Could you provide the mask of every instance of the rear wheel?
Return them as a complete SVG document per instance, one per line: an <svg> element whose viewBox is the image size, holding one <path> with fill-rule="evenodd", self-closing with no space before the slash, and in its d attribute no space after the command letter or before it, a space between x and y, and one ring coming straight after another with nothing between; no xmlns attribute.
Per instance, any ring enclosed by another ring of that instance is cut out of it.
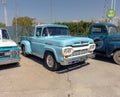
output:
<svg viewBox="0 0 120 97"><path fill-rule="evenodd" d="M48 70L53 71L54 71L58 70L60 66L56 61L55 57L54 56L51 52L47 52L45 55L44 60L45 66Z"/></svg>
<svg viewBox="0 0 120 97"><path fill-rule="evenodd" d="M120 51L116 51L113 56L113 58L116 64L117 63L119 66L120 64Z"/></svg>

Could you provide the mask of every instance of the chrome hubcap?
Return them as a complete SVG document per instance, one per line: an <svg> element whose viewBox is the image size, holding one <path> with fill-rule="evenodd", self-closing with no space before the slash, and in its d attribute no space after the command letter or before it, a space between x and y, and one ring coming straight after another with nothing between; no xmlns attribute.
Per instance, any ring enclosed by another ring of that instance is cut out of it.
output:
<svg viewBox="0 0 120 97"><path fill-rule="evenodd" d="M53 67L54 65L54 60L52 56L50 55L48 55L47 58L47 64L49 67Z"/></svg>

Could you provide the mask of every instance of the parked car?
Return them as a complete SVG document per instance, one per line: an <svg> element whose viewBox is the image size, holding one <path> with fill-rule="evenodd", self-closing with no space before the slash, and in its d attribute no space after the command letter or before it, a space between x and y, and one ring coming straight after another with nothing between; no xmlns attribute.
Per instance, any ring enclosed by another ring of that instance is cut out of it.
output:
<svg viewBox="0 0 120 97"><path fill-rule="evenodd" d="M4 65L14 63L18 63L20 60L20 49L15 42L11 40L8 32L6 28L0 28L0 65Z"/></svg>
<svg viewBox="0 0 120 97"><path fill-rule="evenodd" d="M96 24L92 24L90 27L89 32L89 37L93 39L96 45L95 53L97 54L99 54L97 53L102 54L108 57L113 57L113 59L115 62L116 63L120 65L120 32L118 30L117 26L113 24L109 23L95 23Z"/></svg>

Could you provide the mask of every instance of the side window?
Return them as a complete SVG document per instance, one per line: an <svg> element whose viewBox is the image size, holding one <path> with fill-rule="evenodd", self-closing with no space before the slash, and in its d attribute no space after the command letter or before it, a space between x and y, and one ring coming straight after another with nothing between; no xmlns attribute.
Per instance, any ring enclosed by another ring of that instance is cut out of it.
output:
<svg viewBox="0 0 120 97"><path fill-rule="evenodd" d="M118 33L118 32L117 28L113 26L109 26L108 28L108 32L111 33Z"/></svg>
<svg viewBox="0 0 120 97"><path fill-rule="evenodd" d="M42 35L43 36L48 36L48 32L47 28L44 28Z"/></svg>
<svg viewBox="0 0 120 97"><path fill-rule="evenodd" d="M92 33L107 33L107 30L105 26L96 26L92 27L92 31L91 29Z"/></svg>
<svg viewBox="0 0 120 97"><path fill-rule="evenodd" d="M9 36L6 30L2 30L2 38L5 39L9 39Z"/></svg>
<svg viewBox="0 0 120 97"><path fill-rule="evenodd" d="M36 36L41 36L41 34L42 28L37 28L36 31Z"/></svg>

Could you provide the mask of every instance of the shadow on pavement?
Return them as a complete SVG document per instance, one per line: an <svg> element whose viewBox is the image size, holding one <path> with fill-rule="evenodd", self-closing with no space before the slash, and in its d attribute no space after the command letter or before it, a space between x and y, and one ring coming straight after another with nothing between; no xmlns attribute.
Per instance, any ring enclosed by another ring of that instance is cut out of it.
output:
<svg viewBox="0 0 120 97"><path fill-rule="evenodd" d="M44 64L43 59L42 59L38 57L33 55L29 55L29 57L28 58L35 62L37 62L39 64L43 65Z"/></svg>
<svg viewBox="0 0 120 97"><path fill-rule="evenodd" d="M91 64L85 62L83 63L79 63L65 66L61 66L61 68L57 71L55 72L59 74L60 74L72 71L73 70L74 70L84 67Z"/></svg>
<svg viewBox="0 0 120 97"><path fill-rule="evenodd" d="M81 68L86 66L90 64L88 63L83 62L85 63L74 64L65 66L61 66L59 70L55 71L56 73L60 74L72 71L73 70ZM44 64L43 59L40 58L33 55L29 55L31 56L27 57L34 61L38 63L39 64L40 64L44 66Z"/></svg>
<svg viewBox="0 0 120 97"><path fill-rule="evenodd" d="M0 66L0 70L12 69L13 68L20 67L20 64L19 63L15 63L13 64L1 65Z"/></svg>
<svg viewBox="0 0 120 97"><path fill-rule="evenodd" d="M102 61L110 63L115 64L113 58L111 57L107 57L103 55L96 55L96 57L92 59Z"/></svg>

